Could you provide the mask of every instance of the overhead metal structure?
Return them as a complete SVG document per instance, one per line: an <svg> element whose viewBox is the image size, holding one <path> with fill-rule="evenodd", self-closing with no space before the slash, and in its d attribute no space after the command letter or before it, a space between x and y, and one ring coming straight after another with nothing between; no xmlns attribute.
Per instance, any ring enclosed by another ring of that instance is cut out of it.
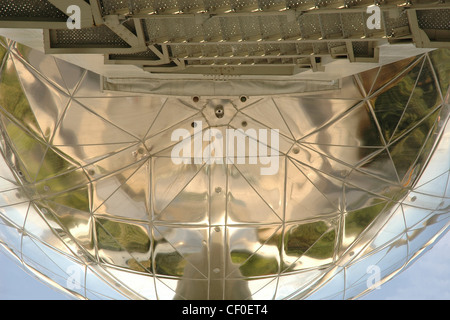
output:
<svg viewBox="0 0 450 320"><path fill-rule="evenodd" d="M450 46L450 3L425 0L410 2L401 1L329 0L173 0L164 1L156 0L63 0L21 0L17 1L4 1L0 9L0 27L15 28L44 28L45 53L57 54L64 53L104 53L106 64L135 65L152 73L254 75L290 75L307 70L323 71L322 58L329 57L336 59L348 59L352 62L377 62L379 58L378 45L388 43L413 43L419 48L441 48ZM68 8L74 4L80 8L80 29L69 29L66 22L72 14ZM370 5L380 9L381 22L378 28L370 29L367 22L375 12L367 9Z"/></svg>

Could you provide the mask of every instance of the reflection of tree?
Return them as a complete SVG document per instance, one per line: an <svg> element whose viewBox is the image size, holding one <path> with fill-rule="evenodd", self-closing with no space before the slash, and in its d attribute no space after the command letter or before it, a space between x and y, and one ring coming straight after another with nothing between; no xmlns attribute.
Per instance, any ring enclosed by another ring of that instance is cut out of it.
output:
<svg viewBox="0 0 450 320"><path fill-rule="evenodd" d="M370 113L370 110L366 102L363 106L365 111L364 116L365 117L361 117L359 121L355 126L357 126L357 136L361 141L361 146L379 146L381 142L380 136L378 132L376 124L373 118ZM362 147L359 151L359 155L360 159L364 158L366 150L365 151Z"/></svg>
<svg viewBox="0 0 450 320"><path fill-rule="evenodd" d="M405 75L387 87L377 96L372 100L372 104L385 139L387 142L391 138L400 119L414 87L415 82L421 67L421 63L418 63L414 68Z"/></svg>
<svg viewBox="0 0 450 320"><path fill-rule="evenodd" d="M427 60L423 67L422 71L410 100L398 126L395 136L396 137L410 129L435 109L437 105L441 102L436 84L432 75L431 67ZM428 133L430 127L424 129L424 133Z"/></svg>
<svg viewBox="0 0 450 320"><path fill-rule="evenodd" d="M441 102L439 91L433 76L432 67L426 58L423 64L419 63L415 66L403 77L383 90L372 102L382 131L387 141L399 139L389 149L393 161L399 176L402 180L409 171L409 175L404 182L409 185L413 184L428 154L431 150L432 141L426 141L440 112L434 112ZM441 78L448 79L450 59L434 67L445 73ZM425 144L422 155L417 163L418 167L414 170L413 166L416 162L418 156ZM436 54L443 58L446 52L440 53L438 49ZM422 65L423 67L419 76L419 72ZM401 138L403 134L407 135Z"/></svg>
<svg viewBox="0 0 450 320"><path fill-rule="evenodd" d="M390 148L390 153L397 170L399 177L404 180L403 185L413 185L416 178L427 157L428 156L434 141L433 139L426 140L430 130L432 127L435 120L439 112L435 112L432 116L430 116L418 127L395 143ZM417 162L416 159L423 146L424 148L421 155ZM411 167L416 163L416 168Z"/></svg>
<svg viewBox="0 0 450 320"><path fill-rule="evenodd" d="M439 80L443 96L445 96L449 86L450 82L450 49L440 49L432 51L429 55L431 60L435 71Z"/></svg>

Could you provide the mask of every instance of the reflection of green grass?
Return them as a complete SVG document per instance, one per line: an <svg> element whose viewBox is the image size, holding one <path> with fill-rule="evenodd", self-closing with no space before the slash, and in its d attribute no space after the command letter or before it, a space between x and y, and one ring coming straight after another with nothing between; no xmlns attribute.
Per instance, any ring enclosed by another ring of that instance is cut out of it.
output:
<svg viewBox="0 0 450 320"><path fill-rule="evenodd" d="M169 253L158 253L155 257L155 273L172 276L183 276L187 261L176 251L173 251Z"/></svg>
<svg viewBox="0 0 450 320"><path fill-rule="evenodd" d="M284 254L295 258L299 258L304 255L310 258L321 260L332 258L336 241L336 232L323 221L301 224L293 226L285 233L284 240ZM289 270L289 266L284 261L280 264L276 257L269 256L244 250L235 250L231 252L231 259L232 263L239 265L239 269L242 275L246 277L255 276L260 276L272 274L277 274L280 270L283 271ZM270 245L280 248L282 238L280 234L276 234L268 241L263 245Z"/></svg>
<svg viewBox="0 0 450 320"><path fill-rule="evenodd" d="M131 254L136 253L149 253L148 259L138 260L134 258L128 260L127 265L130 269L142 272L152 272L152 265L150 249L151 242L148 234L143 229L143 227L136 225L105 219L98 219L96 226L98 248L108 250L119 252L125 250ZM183 277L187 262L176 250L169 252L158 252L155 256L154 267L157 274L172 276ZM168 243L164 240L158 241L154 240L154 247L163 246Z"/></svg>
<svg viewBox="0 0 450 320"><path fill-rule="evenodd" d="M144 253L149 251L150 247L150 240L148 235L141 226L121 222L105 219L98 219L96 223L96 228L98 244L99 249L103 249L115 251L121 251L124 249L130 252Z"/></svg>
<svg viewBox="0 0 450 320"><path fill-rule="evenodd" d="M68 196L70 197L73 192L74 195L78 193L78 199L83 199L83 204L75 204L75 208L88 208L89 201L88 198L88 189L84 189L80 189L88 184L88 180L82 168L77 170L73 170L60 175L55 176L48 180L41 181L36 183L36 189L42 196L51 199L56 197L52 196L55 194L70 193ZM59 201L57 200L53 200L54 202ZM54 172L50 172L49 175L53 173ZM81 191L85 190L85 192Z"/></svg>
<svg viewBox="0 0 450 320"><path fill-rule="evenodd" d="M95 227L97 238L97 246L99 250L108 250L117 252L126 251L132 255L138 253L148 253L148 259L136 260L134 257L126 261L128 268L141 272L151 272L152 268L150 245L151 242L148 234L141 226L107 219L96 219ZM173 267L173 265L169 263L169 267Z"/></svg>
<svg viewBox="0 0 450 320"><path fill-rule="evenodd" d="M49 147L46 153L45 157L40 167L40 170L36 178L37 182L38 181L52 177L52 176L67 172L75 168L73 165L51 149Z"/></svg>
<svg viewBox="0 0 450 320"><path fill-rule="evenodd" d="M5 56L7 50L0 44L0 66L2 65L3 59ZM2 37L0 37L0 43L3 40L5 39Z"/></svg>
<svg viewBox="0 0 450 320"><path fill-rule="evenodd" d="M336 234L334 229L333 229L322 236L306 253L307 256L311 258L318 259L325 259L332 258L334 250Z"/></svg>
<svg viewBox="0 0 450 320"><path fill-rule="evenodd" d="M29 104L27 98L22 89L20 81L18 77L14 66L11 60L6 60L1 74L0 89L0 106L8 112L25 127L33 132L40 134L40 130L37 121Z"/></svg>
<svg viewBox="0 0 450 320"><path fill-rule="evenodd" d="M67 207L76 209L80 211L86 212L86 214L89 214L89 200L87 196L89 191L88 192L88 187L83 187L75 190L73 190L67 193L61 194L51 198L46 199ZM57 181L60 182L62 181Z"/></svg>
<svg viewBox="0 0 450 320"><path fill-rule="evenodd" d="M232 251L231 254L231 261L235 264L240 264L239 270L240 270L242 275L247 277L254 276L260 276L278 273L278 269L279 265L277 259L273 257L268 258L258 254L257 253L252 255L252 253L248 251Z"/></svg>
<svg viewBox="0 0 450 320"><path fill-rule="evenodd" d="M345 237L355 237L359 235L381 212L386 205L386 202L382 202L373 206L367 207L347 213L345 217Z"/></svg>
<svg viewBox="0 0 450 320"><path fill-rule="evenodd" d="M42 139L38 123L23 91L14 66L11 61L7 61L2 71L0 85L0 107L14 117L14 118L20 125L8 120L3 114L3 124L17 156L21 160L16 163L17 170L22 173L22 179L30 183L37 181L36 190L43 196L61 193L69 189L84 186L90 181L81 169L75 170L75 166L62 156L46 146ZM89 208L88 192L86 188L74 192L69 196L64 199L63 205L85 210ZM26 131L24 127L36 135L36 137ZM53 201L58 202L57 198Z"/></svg>
<svg viewBox="0 0 450 320"><path fill-rule="evenodd" d="M331 259L333 257L336 241L336 233L334 228L330 228L324 221L318 221L320 222L309 223L293 227L285 234L285 249L284 247L285 254L297 258L304 256L314 259L321 260ZM291 265L289 269L290 270L294 265Z"/></svg>
<svg viewBox="0 0 450 320"><path fill-rule="evenodd" d="M32 182L36 176L43 158L46 150L46 146L35 138L31 136L22 129L13 123L5 120L5 128L9 138L13 145L14 149L21 161L18 165L21 172L29 174L28 181Z"/></svg>
<svg viewBox="0 0 450 320"><path fill-rule="evenodd" d="M128 264L129 268L136 271L149 273L152 269L151 262L150 260L137 261L137 260L133 258L127 261L127 266Z"/></svg>
<svg viewBox="0 0 450 320"><path fill-rule="evenodd" d="M302 255L314 245L319 238L327 232L328 228L325 222L321 221L317 222L298 225L288 230L285 236L284 242L285 248L285 254L290 255L296 256L298 257ZM315 256L327 256L328 254L327 250L321 251L318 247L315 251ZM320 246L328 249L328 246L323 243ZM334 246L334 237L332 240Z"/></svg>
<svg viewBox="0 0 450 320"><path fill-rule="evenodd" d="M97 238L97 246L99 250L108 250L118 252L126 250L129 254L138 253L148 253L148 259L138 260L132 258L127 261L127 266L133 270L143 272L150 272L152 266L150 254L150 244L151 242L147 233L141 226L107 219L96 219L95 227Z"/></svg>
<svg viewBox="0 0 450 320"><path fill-rule="evenodd" d="M75 171L73 165L62 157L46 146L36 138L31 136L22 129L10 121L6 126L6 130L17 154L21 161L17 165L18 169L23 173L23 177L29 182L37 181L35 186L37 191L43 196L61 193L72 188L87 185L88 180L83 170L79 169ZM61 197L55 197L51 200L63 205L82 210L89 210L88 190L85 188L69 192L71 194Z"/></svg>

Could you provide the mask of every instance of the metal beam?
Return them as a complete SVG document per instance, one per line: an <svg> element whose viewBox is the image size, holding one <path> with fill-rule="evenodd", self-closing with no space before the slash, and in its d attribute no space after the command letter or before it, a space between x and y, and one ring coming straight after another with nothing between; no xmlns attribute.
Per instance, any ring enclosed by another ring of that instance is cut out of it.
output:
<svg viewBox="0 0 450 320"><path fill-rule="evenodd" d="M449 48L449 42L437 41L431 41L430 39L424 30L420 29L417 16L417 10L409 10L407 11L410 28L412 32L412 37L416 47L421 48Z"/></svg>
<svg viewBox="0 0 450 320"><path fill-rule="evenodd" d="M118 16L114 15L109 15L104 17L104 21L105 25L131 46L132 47L138 47L140 44L143 45L142 41L139 40L137 36L120 23L119 18Z"/></svg>

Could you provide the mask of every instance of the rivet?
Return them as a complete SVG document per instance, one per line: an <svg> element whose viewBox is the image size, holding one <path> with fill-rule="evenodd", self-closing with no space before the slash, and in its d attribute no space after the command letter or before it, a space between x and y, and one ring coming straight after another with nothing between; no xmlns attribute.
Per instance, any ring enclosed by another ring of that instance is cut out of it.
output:
<svg viewBox="0 0 450 320"><path fill-rule="evenodd" d="M219 117L219 119L224 117L224 107L221 105L217 105L219 106L216 106L215 110L215 114L218 119Z"/></svg>

